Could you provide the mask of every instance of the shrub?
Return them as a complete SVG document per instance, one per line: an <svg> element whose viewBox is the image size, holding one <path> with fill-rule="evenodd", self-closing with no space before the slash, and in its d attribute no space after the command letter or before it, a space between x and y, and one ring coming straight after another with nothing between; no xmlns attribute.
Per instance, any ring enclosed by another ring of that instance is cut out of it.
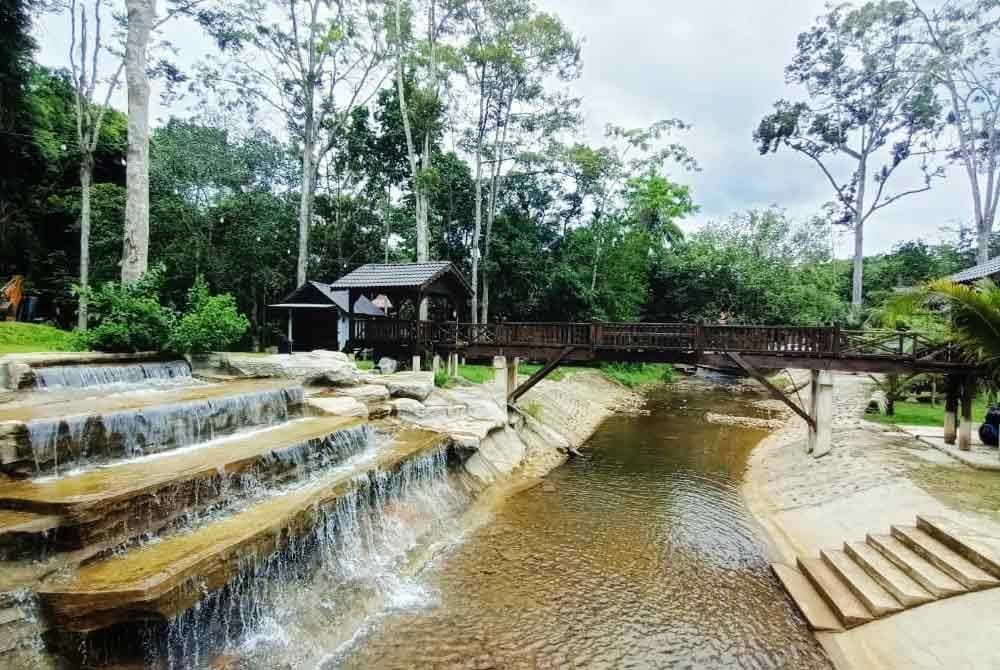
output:
<svg viewBox="0 0 1000 670"><path fill-rule="evenodd" d="M439 369L434 376L434 383L436 387L441 388L447 388L452 385L452 381L445 371Z"/></svg>
<svg viewBox="0 0 1000 670"><path fill-rule="evenodd" d="M155 268L150 270L136 283L129 285L109 282L95 290L86 288L93 327L86 331L74 331L74 343L78 348L112 352L128 352L160 350L168 340L175 320L174 312L161 304L159 297L163 276L163 268Z"/></svg>
<svg viewBox="0 0 1000 670"><path fill-rule="evenodd" d="M224 350L243 336L249 328L249 321L238 311L234 297L229 294L211 295L203 278L199 276L188 292L187 310L175 323L170 333L167 349L179 353L204 353L217 350Z"/></svg>
<svg viewBox="0 0 1000 670"><path fill-rule="evenodd" d="M630 388L656 383L673 381L675 373L673 367L668 364L644 363L609 363L601 366L602 373L610 379Z"/></svg>

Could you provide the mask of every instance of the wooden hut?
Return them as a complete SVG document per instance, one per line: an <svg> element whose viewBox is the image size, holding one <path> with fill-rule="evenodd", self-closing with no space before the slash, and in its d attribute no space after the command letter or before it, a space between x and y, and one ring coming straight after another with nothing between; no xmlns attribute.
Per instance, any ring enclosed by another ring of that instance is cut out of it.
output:
<svg viewBox="0 0 1000 670"><path fill-rule="evenodd" d="M350 330L349 316L351 312L371 318L382 318L386 314L363 295L355 295L349 306L349 292L345 290L335 290L329 284L313 281L308 281L288 295L279 303L268 305L271 309L287 311L287 335L290 350L307 351L318 349L343 350L348 342Z"/></svg>

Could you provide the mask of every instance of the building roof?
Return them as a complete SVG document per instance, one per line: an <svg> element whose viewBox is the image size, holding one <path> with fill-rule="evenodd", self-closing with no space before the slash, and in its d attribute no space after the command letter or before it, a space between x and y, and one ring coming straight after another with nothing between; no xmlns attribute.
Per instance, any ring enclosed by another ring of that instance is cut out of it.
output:
<svg viewBox="0 0 1000 670"><path fill-rule="evenodd" d="M962 271L951 276L952 281L959 282L967 282L994 275L1000 273L1000 256L989 260L984 263L977 265Z"/></svg>
<svg viewBox="0 0 1000 670"><path fill-rule="evenodd" d="M380 264L365 264L337 280L331 285L334 290L353 288L424 288L446 274L451 273L458 279L467 292L472 293L468 283L458 270L449 261L437 261L435 262Z"/></svg>
<svg viewBox="0 0 1000 670"><path fill-rule="evenodd" d="M281 303L270 305L268 307L281 308L306 308L329 307L335 306L343 312L349 312L348 290L333 290L330 284L313 281L308 281L283 299ZM385 313L364 296L360 296L355 302L355 314L362 316L375 316L384 317ZM303 301L302 297L309 297L310 292L314 295L318 295L327 302L322 303Z"/></svg>

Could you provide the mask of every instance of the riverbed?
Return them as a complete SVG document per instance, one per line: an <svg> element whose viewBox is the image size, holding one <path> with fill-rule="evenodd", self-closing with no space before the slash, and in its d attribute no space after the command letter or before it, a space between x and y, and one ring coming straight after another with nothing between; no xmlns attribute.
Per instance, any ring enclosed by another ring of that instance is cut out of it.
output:
<svg viewBox="0 0 1000 670"><path fill-rule="evenodd" d="M739 496L748 457L765 432L705 422L706 412L763 417L753 403L759 396L691 382L659 389L648 395L647 415L618 415L606 420L583 448L583 455L552 472L543 484L505 499L489 518L431 561L417 576L413 596L369 622L346 647L328 661L327 668L745 667L804 668L830 667L825 655L770 571L765 542Z"/></svg>

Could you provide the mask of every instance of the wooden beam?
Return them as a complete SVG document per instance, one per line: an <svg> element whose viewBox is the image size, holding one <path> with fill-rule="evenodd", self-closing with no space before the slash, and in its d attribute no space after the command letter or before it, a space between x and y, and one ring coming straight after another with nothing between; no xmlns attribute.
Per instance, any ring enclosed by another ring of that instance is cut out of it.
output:
<svg viewBox="0 0 1000 670"><path fill-rule="evenodd" d="M775 386L755 368L744 360L738 353L731 352L727 355L734 363L750 376L764 386L770 393L775 398L782 401L796 413L805 420L810 427L814 430L816 429L816 420L790 399L783 391Z"/></svg>
<svg viewBox="0 0 1000 670"><path fill-rule="evenodd" d="M538 371L532 375L522 384L508 394L508 402L513 403L560 365L574 349L573 347L566 347L561 351L559 355L552 359Z"/></svg>

